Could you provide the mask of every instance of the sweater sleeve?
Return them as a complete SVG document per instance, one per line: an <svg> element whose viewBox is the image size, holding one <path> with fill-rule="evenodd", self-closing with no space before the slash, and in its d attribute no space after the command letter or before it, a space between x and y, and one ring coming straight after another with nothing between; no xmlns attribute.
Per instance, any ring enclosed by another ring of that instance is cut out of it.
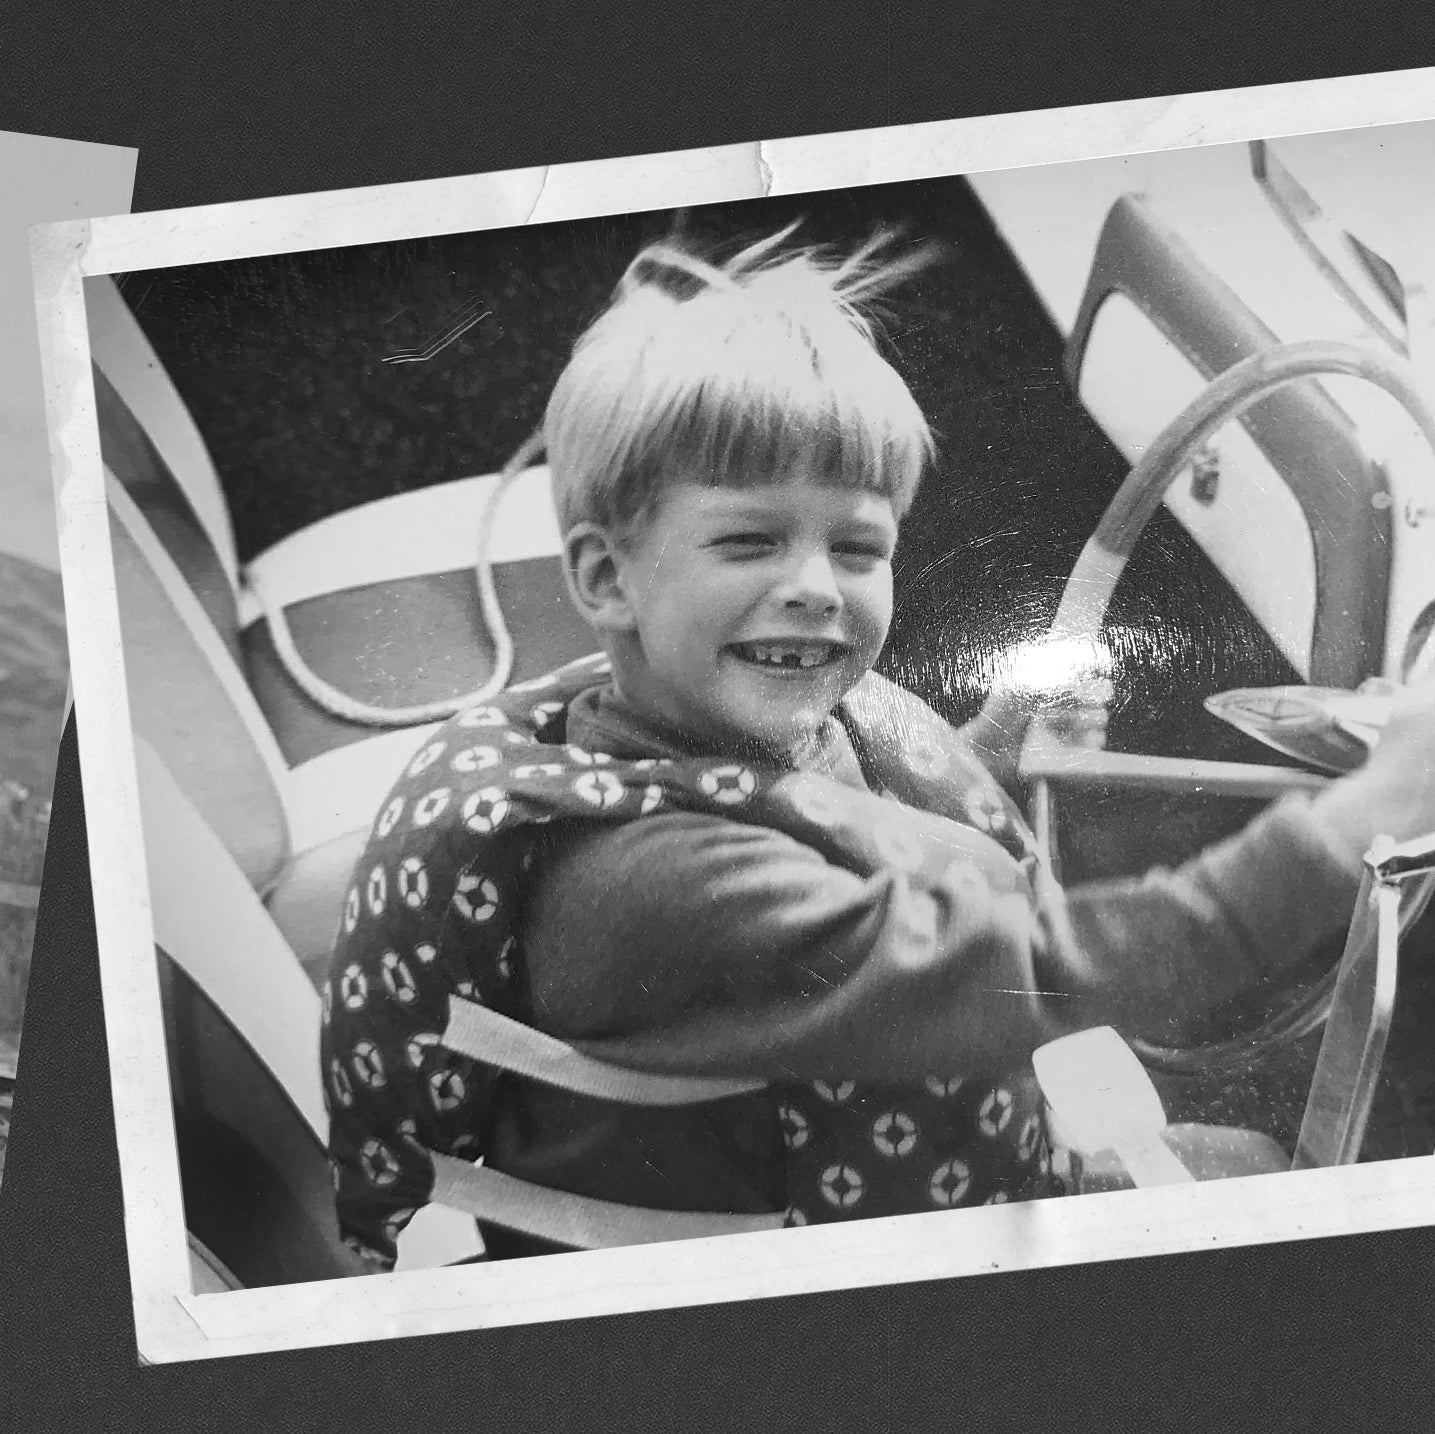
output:
<svg viewBox="0 0 1435 1434"><path fill-rule="evenodd" d="M647 1069L693 1073L904 1080L947 1069L1005 1068L1067 1030L1103 1024L1142 1029L1197 1014L1301 956L1348 921L1356 885L1297 802L1287 802L1181 868L1077 889L1068 900L1073 941L1052 941L1026 893L973 883L926 894L892 873L864 879L782 833L699 814L676 813L607 829L580 829L559 838L530 902L524 942L536 1024L613 1061ZM913 930L935 936L919 958L901 938Z"/></svg>
<svg viewBox="0 0 1435 1434"><path fill-rule="evenodd" d="M1202 1013L1310 956L1318 946L1349 927L1360 879L1309 812L1306 798L1292 797L1273 804L1237 834L1211 846L1177 869L1155 868L1139 879L1096 882L1071 890L1067 905L1077 943L1096 963L1102 980L1120 993L1122 1023L1151 1033Z"/></svg>

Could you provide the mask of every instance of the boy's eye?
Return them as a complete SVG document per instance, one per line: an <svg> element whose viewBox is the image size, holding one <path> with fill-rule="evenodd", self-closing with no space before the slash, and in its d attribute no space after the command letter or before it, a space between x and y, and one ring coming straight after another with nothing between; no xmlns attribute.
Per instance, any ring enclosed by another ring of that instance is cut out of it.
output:
<svg viewBox="0 0 1435 1434"><path fill-rule="evenodd" d="M886 544L876 541L854 541L834 545L834 551L841 556L858 559L862 561L875 563L889 561L892 555Z"/></svg>
<svg viewBox="0 0 1435 1434"><path fill-rule="evenodd" d="M727 550L750 551L766 550L775 545L776 540L770 535L760 532L753 531L724 534L716 540L715 546Z"/></svg>

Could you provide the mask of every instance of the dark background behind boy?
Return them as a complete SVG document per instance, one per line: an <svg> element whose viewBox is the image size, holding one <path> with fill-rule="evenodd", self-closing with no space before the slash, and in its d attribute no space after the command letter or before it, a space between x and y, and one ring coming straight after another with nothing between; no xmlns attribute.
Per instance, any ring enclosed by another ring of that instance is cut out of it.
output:
<svg viewBox="0 0 1435 1434"><path fill-rule="evenodd" d="M29 1157L8 1184L0 1254L14 1298L0 1296L0 1330L10 1362L1 1398L21 1428L69 1430L80 1420L120 1428L389 1430L397 1419L446 1419L465 1397L498 1429L735 1428L749 1416L776 1431L839 1423L905 1430L961 1416L997 1427L1094 1426L1118 1411L1156 1427L1425 1428L1434 1382L1424 1321L1430 1230L1058 1270L950 1286L916 1286L450 1338L314 1351L158 1371L135 1368L98 990L73 990L94 972L94 929L87 902L55 898L41 939L55 972L41 978L32 1023ZM1009 4L972 13L945 5L676 10L542 11L456 17L432 3L350 14L341 40L330 15L235 6L202 26L164 6L65 5L19 0L10 7L0 124L140 146L136 211L686 145L1373 71L1435 62L1435 11L1396 5L1375 20L1360 0L1223 7L1199 17L1183 6L1147 10L1134 28L1125 5ZM60 766L56 889L83 889L88 873L73 727ZM71 1067L59 1039L78 1036L89 1053ZM391 1379L381 1390L365 1377L379 1357Z"/></svg>

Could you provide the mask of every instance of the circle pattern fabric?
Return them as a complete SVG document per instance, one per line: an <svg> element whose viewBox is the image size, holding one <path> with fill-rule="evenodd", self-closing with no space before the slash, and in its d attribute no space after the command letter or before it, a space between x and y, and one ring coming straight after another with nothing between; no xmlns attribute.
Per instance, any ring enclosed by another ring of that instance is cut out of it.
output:
<svg viewBox="0 0 1435 1434"><path fill-rule="evenodd" d="M1036 850L1019 814L984 772L924 758L921 769L897 773L910 786L941 782L929 807L943 815L939 840L926 840L921 824L895 825L890 802L831 780L700 759L620 761L565 741L566 705L598 680L604 665L596 658L573 663L542 680L543 702L532 703L532 685L456 716L418 749L380 809L341 908L338 938L323 998L322 1075L330 1119L330 1152L341 1231L348 1244L385 1268L394 1263L398 1232L432 1194L432 1151L473 1159L484 1153L497 1071L452 1052L441 1043L451 998L479 1002L521 1020L522 944L516 918L544 825L557 818L617 824L680 808L783 829L860 873L896 868L916 887L951 878L954 865L972 882L1021 882ZM823 1081L771 1085L772 1118L786 1153L790 1226L973 1205L1003 1196L1059 1193L1032 1078L994 1084L943 1071L909 1087L857 1083L836 1072ZM913 965L929 959L935 935L919 923L892 959Z"/></svg>

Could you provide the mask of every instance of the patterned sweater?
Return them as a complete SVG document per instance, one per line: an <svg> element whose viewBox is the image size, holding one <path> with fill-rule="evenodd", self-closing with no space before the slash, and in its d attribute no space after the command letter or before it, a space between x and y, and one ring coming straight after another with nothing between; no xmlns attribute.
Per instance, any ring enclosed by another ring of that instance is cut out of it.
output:
<svg viewBox="0 0 1435 1434"><path fill-rule="evenodd" d="M1304 955L1347 921L1356 885L1297 801L1284 802L1179 870L1060 892L1044 873L1025 823L950 728L911 696L871 678L787 770L767 770L734 754L699 753L634 713L591 668L564 671L551 692L514 694L479 719L505 727L493 763L474 757L474 714L459 717L420 753L386 805L356 876L326 1004L325 1057L341 1225L350 1241L388 1263L397 1231L431 1189L424 1151L484 1157L488 1167L579 1195L662 1209L787 1213L788 1223L860 1218L1059 1193L1028 1060L1034 1047L1069 1030L1106 1023L1152 1031L1206 1009ZM493 1076L441 1050L438 1005L457 990L617 1065L656 1073L767 1078L766 1091L666 1110L604 1102L512 1076ZM477 959L473 925L453 918L501 891L508 918L501 942ZM493 888L470 858L492 865L495 800L502 799L511 873ZM490 1254L522 1254L544 1245L485 1226ZM374 912L375 872L392 898Z"/></svg>

